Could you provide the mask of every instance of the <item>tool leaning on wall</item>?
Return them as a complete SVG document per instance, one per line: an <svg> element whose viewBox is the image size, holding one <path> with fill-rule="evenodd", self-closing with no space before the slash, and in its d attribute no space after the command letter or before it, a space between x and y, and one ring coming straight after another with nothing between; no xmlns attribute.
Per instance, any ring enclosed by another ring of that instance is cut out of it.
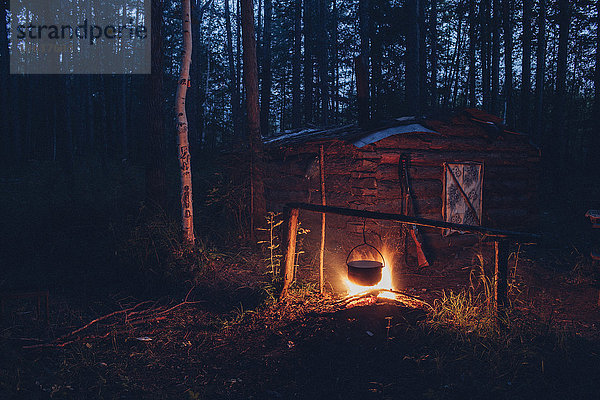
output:
<svg viewBox="0 0 600 400"><path fill-rule="evenodd" d="M403 195L403 201L402 210L405 215L410 216L414 216L415 212L414 207L408 172L409 164L409 158L405 153L400 156L398 167L399 178ZM418 267L423 268L428 267L429 263L423 249L423 241L416 225L412 224L410 225L405 225L407 230L407 237L409 233L416 247ZM405 249L407 247L405 241Z"/></svg>

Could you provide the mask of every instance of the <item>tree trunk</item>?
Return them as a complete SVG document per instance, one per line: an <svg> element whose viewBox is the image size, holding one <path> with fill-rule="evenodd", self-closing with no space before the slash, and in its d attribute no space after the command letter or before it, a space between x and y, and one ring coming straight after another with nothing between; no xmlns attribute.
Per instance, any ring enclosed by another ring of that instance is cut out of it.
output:
<svg viewBox="0 0 600 400"><path fill-rule="evenodd" d="M240 133L239 124L240 126L239 105L240 104L239 97L239 88L236 84L236 74L235 69L236 67L234 59L232 32L229 0L225 0L224 4L225 12L226 31L227 39L227 44L228 66L230 86L231 108L231 112L233 123L233 136L238 137Z"/></svg>
<svg viewBox="0 0 600 400"><path fill-rule="evenodd" d="M272 81L271 60L272 12L272 0L264 0L264 28L262 46L262 73L260 121L261 133L263 137L268 137L270 130L270 117Z"/></svg>
<svg viewBox="0 0 600 400"><path fill-rule="evenodd" d="M420 74L419 67L419 47L420 43L419 36L418 13L419 7L419 0L407 0L406 4L408 13L408 20L406 44L406 95L405 99L407 106L407 110L408 114L417 116L422 110L419 110L420 100L420 95L419 78Z"/></svg>
<svg viewBox="0 0 600 400"><path fill-rule="evenodd" d="M531 119L529 115L531 111L530 103L531 99L531 51L532 31L531 27L532 21L532 0L523 0L523 36L522 40L523 44L522 69L521 101L520 114L520 129L529 134L531 129L530 124Z"/></svg>
<svg viewBox="0 0 600 400"><path fill-rule="evenodd" d="M370 60L370 47L369 40L370 32L370 16L371 12L370 1L372 0L359 0L358 8L359 24L360 50L363 60L367 67L367 73L369 68Z"/></svg>
<svg viewBox="0 0 600 400"><path fill-rule="evenodd" d="M426 31L425 16L425 0L419 0L417 8L418 15L417 20L418 26L417 30L419 43L418 61L419 65L419 72L418 76L419 82L419 113L422 113L426 110L427 102L427 67Z"/></svg>
<svg viewBox="0 0 600 400"><path fill-rule="evenodd" d="M504 84L505 106L505 123L510 127L514 127L515 123L514 118L513 91L513 69L512 52L513 48L512 25L513 0L503 0L503 17L504 39L505 79Z"/></svg>
<svg viewBox="0 0 600 400"><path fill-rule="evenodd" d="M149 92L146 99L146 118L149 125L149 139L146 146L145 157L146 197L149 204L165 209L166 205L166 182L164 138L163 81L163 63L162 43L163 15L162 0L152 0L151 7L151 74L146 77Z"/></svg>
<svg viewBox="0 0 600 400"><path fill-rule="evenodd" d="M592 119L592 134L588 159L590 167L590 170L600 171L600 157L598 157L598 149L600 149L600 23L598 23L596 30L596 48L594 72L594 105ZM596 20L600 22L600 2L596 2Z"/></svg>
<svg viewBox="0 0 600 400"><path fill-rule="evenodd" d="M461 59L463 40L462 24L464 15L461 10L458 16L457 41L455 49L454 62L454 76L452 79L453 82L451 86L453 87L451 102L451 107L457 107L457 98L459 85L459 81L461 68Z"/></svg>
<svg viewBox="0 0 600 400"><path fill-rule="evenodd" d="M96 150L95 141L96 141L95 134L95 107L93 99L94 99L94 75L88 75L87 86L86 117L84 121L84 128L87 133L86 138L87 146L87 150L89 154L93 154ZM162 44L162 37L161 39L160 39Z"/></svg>
<svg viewBox="0 0 600 400"><path fill-rule="evenodd" d="M188 93L190 106L189 111L188 125L194 128L189 132L190 154L197 154L203 145L210 148L210 144L207 144L205 128L206 122L206 106L207 100L208 82L210 74L210 55L208 50L211 36L209 35L209 41L205 56L199 51L193 52L190 70L190 93ZM201 0L195 0L195 5L192 9L192 42L202 43L202 23L204 15L214 0L208 0L201 6ZM207 68L204 83L201 68L201 61L206 58Z"/></svg>
<svg viewBox="0 0 600 400"><path fill-rule="evenodd" d="M357 96L360 89L366 89L362 96L358 98L359 108L359 123L366 123L370 120L369 93L369 82L370 60L371 55L369 38L370 36L370 17L371 11L370 0L358 0L359 31L360 45L360 59L355 58L355 74L358 80L358 74L361 73L361 82L357 82ZM362 70L356 69L361 68Z"/></svg>
<svg viewBox="0 0 600 400"><path fill-rule="evenodd" d="M286 108L287 90L286 83L288 79L288 69L284 68L283 72L280 78L279 85L280 83L280 94L281 92L280 101L279 124L278 129L280 132L285 131L286 121L287 123L286 116Z"/></svg>
<svg viewBox="0 0 600 400"><path fill-rule="evenodd" d="M355 68L358 108L358 121L360 127L366 128L370 120L368 102L368 94L367 71L366 64L361 54L354 58L354 64Z"/></svg>
<svg viewBox="0 0 600 400"><path fill-rule="evenodd" d="M536 72L535 105L536 109L535 114L536 127L535 131L537 140L541 141L543 136L544 126L544 97L545 75L546 39L546 0L540 0L539 6L538 27L538 40L536 56Z"/></svg>
<svg viewBox="0 0 600 400"><path fill-rule="evenodd" d="M430 87L431 105L433 110L437 109L439 104L437 84L438 64L438 51L437 42L438 38L437 27L438 10L437 9L437 0L431 0L430 25L429 31L430 39Z"/></svg>
<svg viewBox="0 0 600 400"><path fill-rule="evenodd" d="M468 101L469 107L476 107L476 99L475 86L476 74L475 51L476 40L475 36L476 24L477 23L475 9L476 9L475 0L469 0L469 38L468 61Z"/></svg>
<svg viewBox="0 0 600 400"><path fill-rule="evenodd" d="M372 107L372 119L377 122L383 118L383 111L386 106L381 98L381 96L383 81L382 66L383 62L383 50L382 35L380 31L381 26L378 26L378 22L373 21L372 23L371 36L371 89L370 95ZM366 81L368 84L368 77ZM367 102L369 97L367 95Z"/></svg>
<svg viewBox="0 0 600 400"><path fill-rule="evenodd" d="M491 93L490 102L491 111L494 115L498 113L498 98L500 82L500 74L499 76L500 68L500 15L501 17L500 8L500 0L493 0L492 21L492 53L491 76Z"/></svg>
<svg viewBox="0 0 600 400"><path fill-rule="evenodd" d="M121 123L121 160L124 161L128 160L129 156L129 137L127 127L127 97L128 79L128 75L121 75L121 111L120 115Z"/></svg>
<svg viewBox="0 0 600 400"><path fill-rule="evenodd" d="M192 54L190 0L182 0L183 38L183 46L181 67L176 94L175 103L175 107L177 123L178 154L180 169L182 222L183 241L187 247L191 247L194 243L193 207L191 165L188 137L188 123L185 104L187 89L190 82L190 77L189 72Z"/></svg>
<svg viewBox="0 0 600 400"><path fill-rule="evenodd" d="M68 77L57 75L50 77L55 95L54 103L55 111L53 120L57 134L57 160L58 160L63 172L69 180L72 178L74 168L72 138L65 112L67 107L67 103L64 96L60 95L62 93L69 93L67 83Z"/></svg>
<svg viewBox="0 0 600 400"><path fill-rule="evenodd" d="M569 27L571 19L571 14L570 5L568 0L559 0L559 35L556 82L553 112L553 125L552 140L550 144L548 154L551 164L558 167L564 166L568 143L566 127L566 119L567 115L566 111L567 103L565 98L566 94L567 55L569 32ZM564 171L560 167L558 171Z"/></svg>
<svg viewBox="0 0 600 400"><path fill-rule="evenodd" d="M334 120L337 122L340 110L339 103L340 96L339 61L339 45L338 41L339 39L338 24L339 18L338 11L337 0L333 0L332 31L333 55L333 59L331 67L331 75L333 78L333 99L332 104L333 108L332 112Z"/></svg>
<svg viewBox="0 0 600 400"><path fill-rule="evenodd" d="M313 64L312 55L313 37L312 16L314 0L304 0L304 99L303 103L305 122L309 124L313 122Z"/></svg>
<svg viewBox="0 0 600 400"><path fill-rule="evenodd" d="M257 221L261 221L266 212L266 207L264 193L264 186L261 174L262 162L262 142L260 126L260 117L258 83L258 77L256 53L256 46L253 17L253 9L252 0L241 0L242 26L243 51L244 69L244 82L246 89L246 99L248 131L250 144L250 154L251 160L250 171L251 183L250 192L251 240L254 240L254 226Z"/></svg>
<svg viewBox="0 0 600 400"><path fill-rule="evenodd" d="M318 57L319 87L321 110L321 123L326 126L329 122L329 97L328 54L329 39L327 30L329 17L328 9L326 0L317 0L318 7L317 8L320 23L318 26L320 40L318 46Z"/></svg>
<svg viewBox="0 0 600 400"><path fill-rule="evenodd" d="M301 53L302 33L301 29L302 15L302 0L294 0L294 42L292 64L292 128L296 129L301 126L301 94L300 90L301 58Z"/></svg>
<svg viewBox="0 0 600 400"><path fill-rule="evenodd" d="M243 115L243 109L242 102L244 98L244 88L242 84L242 54L241 19L241 5L240 0L237 0L236 5L236 86L237 90L240 95L238 99L239 101L238 105L239 115L239 134L242 135L243 129L243 123L242 119Z"/></svg>
<svg viewBox="0 0 600 400"><path fill-rule="evenodd" d="M3 93L0 97L0 130L3 134L0 140L0 145L2 145L2 153L0 153L3 161L9 160L11 155L10 136L9 138L8 132L10 132L9 107L12 108L8 100L10 96L9 93L9 66L10 64L9 59L8 38L7 34L6 23L2 23L0 29L0 76L2 77L0 80L0 93ZM0 11L0 15L1 21L5 22L8 4L6 0Z"/></svg>
<svg viewBox="0 0 600 400"><path fill-rule="evenodd" d="M480 20L481 42L480 41L481 51L482 83L483 109L489 111L491 110L491 99L490 88L491 84L490 63L491 50L490 27L490 0L485 0L480 3Z"/></svg>

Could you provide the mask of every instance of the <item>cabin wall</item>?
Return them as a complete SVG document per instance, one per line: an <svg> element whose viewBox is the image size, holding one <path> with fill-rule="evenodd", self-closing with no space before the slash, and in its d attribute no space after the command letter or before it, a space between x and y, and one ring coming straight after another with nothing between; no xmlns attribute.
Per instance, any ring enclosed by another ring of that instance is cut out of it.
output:
<svg viewBox="0 0 600 400"><path fill-rule="evenodd" d="M406 154L410 162L409 175L416 216L442 221L443 191L443 166L445 162L466 162L477 161L484 163L483 211L482 226L516 230L535 230L537 222L537 186L539 154L533 147L512 137L492 142L477 138L445 138L430 134L417 135L396 135L359 149L352 145L337 141L324 143L325 159L325 192L328 205L402 214L402 194L398 173L398 163L402 154ZM296 147L270 151L269 174L266 183L266 193L271 209L280 210L286 202L321 203L319 163L319 144L307 144ZM356 218L327 215L327 246L343 251L362 239L363 220ZM442 236L440 230L423 228L422 232L428 249L433 255L478 242L477 235L458 235ZM400 223L384 221L367 221L367 231L377 243L378 235L395 251L403 251L404 238ZM305 242L319 243L320 217L317 213L301 212L302 225L312 230ZM407 252L415 254L409 239Z"/></svg>

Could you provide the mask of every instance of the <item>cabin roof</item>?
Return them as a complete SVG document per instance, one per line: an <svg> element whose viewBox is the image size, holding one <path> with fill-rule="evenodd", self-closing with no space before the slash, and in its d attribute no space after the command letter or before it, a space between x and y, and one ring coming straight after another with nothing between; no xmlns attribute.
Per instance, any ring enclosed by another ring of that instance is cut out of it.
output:
<svg viewBox="0 0 600 400"><path fill-rule="evenodd" d="M402 134L410 135L417 134L424 134L443 137L465 137L484 138L492 141L500 136L511 134L520 136L524 134L508 131L499 117L477 109L466 109L450 117L431 117L427 118L403 117L389 120L372 127L362 128L355 124L351 124L337 127L309 128L282 132L274 137L266 138L264 142L269 146L286 146L301 145L307 143L326 142L336 140L347 142L359 148L379 141L391 136Z"/></svg>

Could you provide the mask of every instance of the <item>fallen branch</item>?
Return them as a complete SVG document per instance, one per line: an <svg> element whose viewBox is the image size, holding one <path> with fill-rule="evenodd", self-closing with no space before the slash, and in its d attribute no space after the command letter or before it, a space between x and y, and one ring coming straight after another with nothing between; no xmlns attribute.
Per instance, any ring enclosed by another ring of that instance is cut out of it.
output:
<svg viewBox="0 0 600 400"><path fill-rule="evenodd" d="M101 321L105 320L113 316L128 312L133 310L144 304L151 303L151 301L145 301L127 309L121 310L116 311L95 319L91 321L87 324L63 336L56 340L60 340L74 335L88 328L94 324Z"/></svg>
<svg viewBox="0 0 600 400"><path fill-rule="evenodd" d="M132 326L167 319L166 315L181 306L200 303L204 301L187 301L192 290L190 290L186 296L184 301L173 306L165 309L165 307L152 308L136 311L140 306L154 302L152 301L144 301L126 309L115 311L97 318L82 326L52 341L53 342L26 346L21 347L24 349L42 348L51 347L63 347L72 343L86 339L99 339L106 338L110 333L115 331L116 323L109 324L108 327L114 328L110 332L99 336L86 336L80 337L76 335L96 324L102 321L105 321L117 315L125 314L125 319L123 323L128 326ZM129 318L135 314L137 318Z"/></svg>

